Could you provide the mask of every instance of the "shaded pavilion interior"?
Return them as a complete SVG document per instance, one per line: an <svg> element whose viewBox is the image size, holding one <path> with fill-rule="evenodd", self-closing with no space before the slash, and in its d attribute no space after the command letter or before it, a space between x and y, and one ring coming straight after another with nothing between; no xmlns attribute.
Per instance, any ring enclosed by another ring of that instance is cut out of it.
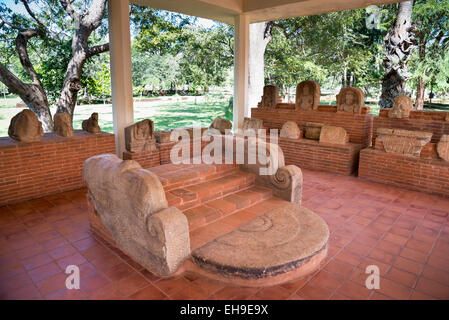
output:
<svg viewBox="0 0 449 320"><path fill-rule="evenodd" d="M236 287L188 274L173 279L162 279L147 271L122 252L94 237L90 229L87 210L86 189L79 189L0 207L0 299L449 299L449 225L449 199L441 197L361 180L354 177L304 170L303 205L315 212L327 222L330 232L327 257L316 271L304 278L291 282L262 288ZM277 1L273 7L273 1L227 1L199 0L179 1L137 0L133 3L159 8L236 24L234 123L240 128L244 117L250 115L247 100L249 33L249 23L342 10L359 8L374 4L392 3L398 1L367 1L345 0L330 2L320 0L299 1L289 0ZM124 148L124 128L133 122L128 1L111 0L109 4L114 125L117 154L122 155ZM80 266L82 277L81 290L66 290L65 285L65 267L72 264ZM381 289L369 291L365 286L366 275L365 270L368 265L378 265L381 273Z"/></svg>

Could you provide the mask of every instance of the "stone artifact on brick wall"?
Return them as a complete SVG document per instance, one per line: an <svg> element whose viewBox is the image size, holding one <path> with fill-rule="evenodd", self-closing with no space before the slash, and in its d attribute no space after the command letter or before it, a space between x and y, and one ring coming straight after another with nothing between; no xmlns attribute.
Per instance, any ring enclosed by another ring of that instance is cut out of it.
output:
<svg viewBox="0 0 449 320"><path fill-rule="evenodd" d="M88 189L88 198L100 219L103 226L109 230L117 245L134 260L149 270L159 275L168 275L174 272L190 254L190 243L188 222L186 216L175 207L168 207L164 190L160 181L155 174L142 168L136 161L130 160L124 161L111 154L103 154L86 159L83 170L83 177Z"/></svg>
<svg viewBox="0 0 449 320"><path fill-rule="evenodd" d="M167 143L171 142L170 139L171 134L171 130L156 130L154 133L155 138L158 143Z"/></svg>
<svg viewBox="0 0 449 320"><path fill-rule="evenodd" d="M212 128L218 130L221 134L225 134L225 130L231 130L232 128L232 122L229 120L222 118L218 117L214 119L214 120L210 126L209 128Z"/></svg>
<svg viewBox="0 0 449 320"><path fill-rule="evenodd" d="M56 113L54 116L54 128L57 135L65 137L72 137L74 134L73 128L71 122L71 118L69 114L65 113Z"/></svg>
<svg viewBox="0 0 449 320"><path fill-rule="evenodd" d="M91 117L88 119L83 121L82 124L82 129L87 132L94 134L97 134L101 132L101 130L98 123L98 113L92 113Z"/></svg>
<svg viewBox="0 0 449 320"><path fill-rule="evenodd" d="M273 85L268 85L263 87L263 95L259 104L258 107L267 108L272 108L272 109L276 108L277 104L281 102L281 99L279 95L279 90L277 86Z"/></svg>
<svg viewBox="0 0 449 320"><path fill-rule="evenodd" d="M437 152L440 158L444 160L449 162L449 135L442 135L441 139L440 140L437 145Z"/></svg>
<svg viewBox="0 0 449 320"><path fill-rule="evenodd" d="M321 123L307 122L305 126L305 132L304 134L305 138L315 140L320 140L321 128L325 125Z"/></svg>
<svg viewBox="0 0 449 320"><path fill-rule="evenodd" d="M287 121L282 127L280 131L280 137L282 138L299 139L301 136L301 131L296 123L296 122L291 121Z"/></svg>
<svg viewBox="0 0 449 320"><path fill-rule="evenodd" d="M44 133L41 123L33 111L26 109L14 116L11 120L10 125L8 131L8 135L13 139L22 142L31 142L40 141Z"/></svg>
<svg viewBox="0 0 449 320"><path fill-rule="evenodd" d="M393 106L388 112L388 117L391 118L408 118L410 114L410 111L414 110L413 109L413 103L410 97L408 97L404 95L401 95L397 97Z"/></svg>
<svg viewBox="0 0 449 320"><path fill-rule="evenodd" d="M318 109L318 104L319 106L321 92L320 91L320 85L314 81L307 80L298 84L296 90L296 97L295 110L314 110Z"/></svg>
<svg viewBox="0 0 449 320"><path fill-rule="evenodd" d="M126 150L130 152L139 152L156 151L156 140L153 133L154 131L154 122L148 119L145 119L125 128L125 142Z"/></svg>
<svg viewBox="0 0 449 320"><path fill-rule="evenodd" d="M449 122L449 113L446 113L445 121L448 122Z"/></svg>
<svg viewBox="0 0 449 320"><path fill-rule="evenodd" d="M346 88L342 88L337 96L337 110L339 111L355 113L360 114L364 105L364 94L362 90L358 88L352 87L348 87Z"/></svg>
<svg viewBox="0 0 449 320"><path fill-rule="evenodd" d="M263 129L263 120L258 119L254 118L249 118L245 117L244 120L242 128L243 132L244 131L251 129L255 131L256 134L259 129Z"/></svg>
<svg viewBox="0 0 449 320"><path fill-rule="evenodd" d="M413 156L420 156L421 151L425 145L431 141L432 133L427 132L415 131L411 131L399 129L382 128L378 128L377 133L378 134L377 139L383 144L385 151L391 153L395 153Z"/></svg>
<svg viewBox="0 0 449 320"><path fill-rule="evenodd" d="M349 139L349 137L345 129L341 127L332 126L328 126L326 125L321 128L320 137L320 143L341 144L345 144Z"/></svg>

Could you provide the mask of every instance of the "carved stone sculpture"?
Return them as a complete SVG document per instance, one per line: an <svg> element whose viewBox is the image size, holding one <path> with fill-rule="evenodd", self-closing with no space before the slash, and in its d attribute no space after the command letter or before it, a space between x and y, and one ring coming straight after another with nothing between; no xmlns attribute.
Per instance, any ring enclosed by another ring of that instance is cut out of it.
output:
<svg viewBox="0 0 449 320"><path fill-rule="evenodd" d="M348 87L346 88L342 88L337 96L337 111L349 112L353 113L360 114L364 105L364 94L362 90L358 88L352 87Z"/></svg>
<svg viewBox="0 0 449 320"><path fill-rule="evenodd" d="M168 208L164 190L161 183L156 175L149 171L141 168L137 162L132 160L124 161L111 154L103 154L86 159L83 170L83 177L88 189L88 198L101 220L102 225L110 231L115 241L122 250L137 262L152 272L162 276L172 274L190 254L189 226L186 216L180 211L174 207Z"/></svg>
<svg viewBox="0 0 449 320"><path fill-rule="evenodd" d="M320 98L321 93L320 91L320 87L318 83L314 81L307 80L298 84L296 90L296 97L295 110L314 110L318 109Z"/></svg>
<svg viewBox="0 0 449 320"><path fill-rule="evenodd" d="M320 143L341 144L345 144L348 140L349 136L348 136L346 131L343 127L329 126L326 125L321 128L320 137Z"/></svg>
<svg viewBox="0 0 449 320"><path fill-rule="evenodd" d="M304 134L305 138L314 140L318 140L320 139L321 129L324 125L325 124L319 123L308 122L305 126L305 132Z"/></svg>
<svg viewBox="0 0 449 320"><path fill-rule="evenodd" d="M411 98L408 97L403 95L401 95L397 97L393 106L388 112L388 117L391 118L408 118L411 110L413 109L413 104Z"/></svg>
<svg viewBox="0 0 449 320"><path fill-rule="evenodd" d="M171 131L169 130L158 130L154 132L154 134L155 138L158 143L167 143L171 142L170 139Z"/></svg>
<svg viewBox="0 0 449 320"><path fill-rule="evenodd" d="M221 134L225 134L225 130L231 130L232 128L232 122L228 120L223 118L218 117L214 119L214 120L210 126L210 128L212 128L218 130Z"/></svg>
<svg viewBox="0 0 449 320"><path fill-rule="evenodd" d="M8 135L13 139L22 142L31 142L40 141L44 134L41 122L40 122L35 114L31 110L25 109L14 116L11 120L10 125L8 131Z"/></svg>
<svg viewBox="0 0 449 320"><path fill-rule="evenodd" d="M155 138L153 134L154 130L154 125L152 120L145 119L125 128L125 142L126 150L130 152L140 152L155 151L156 149Z"/></svg>
<svg viewBox="0 0 449 320"><path fill-rule="evenodd" d="M101 130L98 123L98 113L92 113L91 117L88 119L83 121L82 124L82 129L87 132L94 134L97 134L101 132Z"/></svg>
<svg viewBox="0 0 449 320"><path fill-rule="evenodd" d="M281 99L279 95L279 90L277 86L273 85L266 85L268 86L264 86L263 93L263 95L260 104L259 102L259 107L266 108L272 108L272 109L276 108L277 104L281 102Z"/></svg>
<svg viewBox="0 0 449 320"><path fill-rule="evenodd" d="M263 120L262 120L255 118L249 118L245 117L244 120L242 128L243 131L250 130L252 129L257 135L257 133L259 129L263 129Z"/></svg>
<svg viewBox="0 0 449 320"><path fill-rule="evenodd" d="M385 151L391 153L395 153L413 156L420 156L421 151L424 146L431 141L432 133L417 131L411 131L399 129L379 128L377 131L378 136L377 139L383 144Z"/></svg>
<svg viewBox="0 0 449 320"><path fill-rule="evenodd" d="M449 135L443 135L437 145L437 152L440 158L444 160L449 162Z"/></svg>
<svg viewBox="0 0 449 320"><path fill-rule="evenodd" d="M296 123L296 122L291 121L287 121L282 127L280 133L280 137L282 138L299 139L301 136L301 131Z"/></svg>
<svg viewBox="0 0 449 320"><path fill-rule="evenodd" d="M65 113L56 113L54 116L54 128L57 135L64 137L72 137L74 134L73 128L71 122L71 118L69 114Z"/></svg>

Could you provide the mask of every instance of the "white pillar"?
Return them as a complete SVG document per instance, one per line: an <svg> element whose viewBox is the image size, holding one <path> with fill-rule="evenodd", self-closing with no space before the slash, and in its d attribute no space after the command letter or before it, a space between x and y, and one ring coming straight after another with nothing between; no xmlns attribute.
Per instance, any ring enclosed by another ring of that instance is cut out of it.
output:
<svg viewBox="0 0 449 320"><path fill-rule="evenodd" d="M116 151L118 156L122 158L125 147L124 128L134 123L133 97L132 82L131 49L130 29L129 8L129 0L108 0L108 7L109 33L110 53L111 75L112 105L113 109L113 121L116 144Z"/></svg>
<svg viewBox="0 0 449 320"><path fill-rule="evenodd" d="M249 54L249 15L240 15L235 17L234 44L234 100L233 111L234 129L241 128L243 124L244 117L249 116L248 99L248 76Z"/></svg>

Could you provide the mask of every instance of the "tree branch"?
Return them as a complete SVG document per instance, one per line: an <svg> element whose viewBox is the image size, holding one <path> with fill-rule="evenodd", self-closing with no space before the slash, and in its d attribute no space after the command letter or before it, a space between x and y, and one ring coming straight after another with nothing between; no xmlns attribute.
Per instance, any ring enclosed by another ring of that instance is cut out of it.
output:
<svg viewBox="0 0 449 320"><path fill-rule="evenodd" d="M98 54L103 53L109 51L109 43L104 44L91 47L88 48L87 56L88 58Z"/></svg>
<svg viewBox="0 0 449 320"><path fill-rule="evenodd" d="M38 35L38 31L34 30L27 30L18 34L15 41L16 45L16 49L18 53L20 61L24 69L31 78L33 83L41 87L42 85L36 72L29 58L29 55L27 49L27 44L30 38L34 37Z"/></svg>
<svg viewBox="0 0 449 320"><path fill-rule="evenodd" d="M72 2L75 0L60 0L61 5L70 17L76 22L78 22L80 17L79 13L78 13L72 5Z"/></svg>
<svg viewBox="0 0 449 320"><path fill-rule="evenodd" d="M31 17L41 26L45 29L47 29L47 27L34 13L29 6L28 1L26 0L21 0L21 1L25 7L26 10Z"/></svg>
<svg viewBox="0 0 449 320"><path fill-rule="evenodd" d="M107 0L93 0L93 1L88 10L87 13L83 14L82 20L81 23L90 30L93 30L99 27L101 24L105 11Z"/></svg>
<svg viewBox="0 0 449 320"><path fill-rule="evenodd" d="M0 81L2 82L8 87L11 92L16 94L21 95L25 94L27 84L23 82L5 67L0 60Z"/></svg>

